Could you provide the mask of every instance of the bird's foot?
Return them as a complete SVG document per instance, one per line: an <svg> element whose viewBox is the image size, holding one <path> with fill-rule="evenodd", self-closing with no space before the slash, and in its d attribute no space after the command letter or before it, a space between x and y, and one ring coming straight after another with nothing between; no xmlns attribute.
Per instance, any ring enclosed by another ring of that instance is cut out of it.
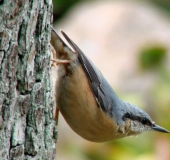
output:
<svg viewBox="0 0 170 160"><path fill-rule="evenodd" d="M70 64L70 60L65 60L55 59L51 59L52 63L57 64L55 65L64 64Z"/></svg>

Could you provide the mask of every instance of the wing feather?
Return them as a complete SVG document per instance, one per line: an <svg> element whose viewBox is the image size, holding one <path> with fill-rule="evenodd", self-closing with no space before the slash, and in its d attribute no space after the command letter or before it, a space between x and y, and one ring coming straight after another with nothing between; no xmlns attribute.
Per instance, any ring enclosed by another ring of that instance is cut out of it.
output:
<svg viewBox="0 0 170 160"><path fill-rule="evenodd" d="M84 70L89 78L90 83L95 97L98 104L105 112L110 113L111 107L113 104L114 106L114 102L110 96L110 91L114 93L113 95L117 98L117 96L114 91L113 92L110 86L107 81L106 81L101 73L93 64L85 55L73 41L62 31L61 31L63 35L68 42L78 54L78 57L81 64Z"/></svg>

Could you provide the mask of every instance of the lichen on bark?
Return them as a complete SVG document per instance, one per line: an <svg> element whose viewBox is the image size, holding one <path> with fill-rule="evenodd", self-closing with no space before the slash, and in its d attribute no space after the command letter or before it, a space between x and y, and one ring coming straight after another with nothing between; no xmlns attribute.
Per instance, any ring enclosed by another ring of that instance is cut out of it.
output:
<svg viewBox="0 0 170 160"><path fill-rule="evenodd" d="M42 0L15 0L17 1L9 0L4 0L0 2L0 79L0 159L5 160L10 159L14 160L31 159L55 159L55 144L57 132L56 123L53 119L53 110L54 104L53 100L52 83L50 76L50 37L52 17L52 0L40 1Z"/></svg>

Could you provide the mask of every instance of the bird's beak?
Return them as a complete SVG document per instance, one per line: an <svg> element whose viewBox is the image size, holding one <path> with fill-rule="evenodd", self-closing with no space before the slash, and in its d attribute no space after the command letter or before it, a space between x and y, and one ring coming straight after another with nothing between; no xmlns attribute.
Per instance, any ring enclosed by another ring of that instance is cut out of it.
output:
<svg viewBox="0 0 170 160"><path fill-rule="evenodd" d="M153 125L152 130L160 132L169 133L170 133L169 131L158 125L154 124L154 127Z"/></svg>

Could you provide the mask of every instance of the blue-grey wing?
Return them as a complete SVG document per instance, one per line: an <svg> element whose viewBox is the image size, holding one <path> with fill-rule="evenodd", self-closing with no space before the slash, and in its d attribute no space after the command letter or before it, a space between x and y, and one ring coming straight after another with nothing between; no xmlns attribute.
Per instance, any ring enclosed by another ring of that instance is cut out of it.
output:
<svg viewBox="0 0 170 160"><path fill-rule="evenodd" d="M101 73L93 64L85 55L73 41L62 31L61 31L63 35L66 39L68 42L78 54L78 57L81 64L86 74L87 75L91 86L95 97L98 104L104 111L110 114L112 114L112 108L113 110L115 106L116 108L116 104L119 100L119 99L116 94L108 83L105 79Z"/></svg>

